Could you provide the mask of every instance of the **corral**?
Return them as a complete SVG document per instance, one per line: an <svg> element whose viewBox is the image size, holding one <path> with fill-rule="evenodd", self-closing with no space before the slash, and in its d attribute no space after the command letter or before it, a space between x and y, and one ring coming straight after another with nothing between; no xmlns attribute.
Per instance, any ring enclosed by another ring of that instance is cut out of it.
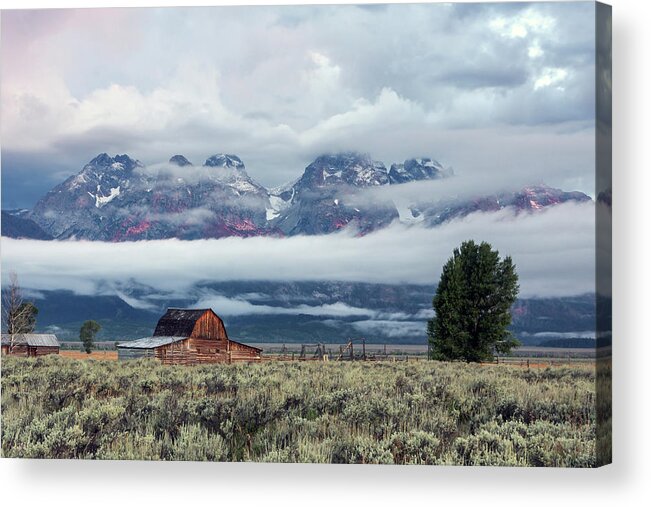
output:
<svg viewBox="0 0 651 507"><path fill-rule="evenodd" d="M165 364L184 364L189 365L203 363L224 363L260 361L262 350L230 339L222 320L212 309L180 309L170 308L159 320L152 337L121 343L117 346L119 359L136 359L150 357L158 359Z"/></svg>

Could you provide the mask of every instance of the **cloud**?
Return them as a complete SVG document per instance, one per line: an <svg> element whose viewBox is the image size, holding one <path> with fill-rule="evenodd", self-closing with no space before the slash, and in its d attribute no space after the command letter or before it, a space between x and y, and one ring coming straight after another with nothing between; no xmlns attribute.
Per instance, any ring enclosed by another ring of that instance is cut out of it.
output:
<svg viewBox="0 0 651 507"><path fill-rule="evenodd" d="M531 33L538 34L543 34L551 32L556 27L556 21L554 17L546 15L536 11L534 7L518 13L514 16L506 17L499 16L491 20L489 24L490 28L503 37L512 38L524 38Z"/></svg>
<svg viewBox="0 0 651 507"><path fill-rule="evenodd" d="M563 332L556 332L552 331L548 332L543 332L531 333L523 332L520 334L524 337L545 338L580 338L595 339L595 330L589 331Z"/></svg>
<svg viewBox="0 0 651 507"><path fill-rule="evenodd" d="M537 90L551 86L556 85L559 90L563 90L561 83L568 77L568 70L561 68L543 68L539 77L535 81L534 86L534 90Z"/></svg>
<svg viewBox="0 0 651 507"><path fill-rule="evenodd" d="M235 297L228 297L208 290L202 289L197 301L192 307L199 308L220 308L220 313L231 316L250 315L309 315L313 316L346 318L351 317L365 317L392 321L405 320L416 317L403 312L387 312L355 307L339 302L327 304L313 305L302 303L289 306L274 306L250 302L269 299L269 296L255 293L245 294ZM421 311L415 315L422 315ZM286 303L291 303L287 299Z"/></svg>
<svg viewBox="0 0 651 507"><path fill-rule="evenodd" d="M363 321L357 321L352 323L353 327L363 333L374 336L378 335L390 338L398 338L417 335L425 335L426 327L422 321L402 321L380 320L365 320Z"/></svg>
<svg viewBox="0 0 651 507"><path fill-rule="evenodd" d="M116 289L114 293L116 295L123 301L133 308L147 310L152 310L157 309L157 306L149 302L138 299L130 296L121 291Z"/></svg>
<svg viewBox="0 0 651 507"><path fill-rule="evenodd" d="M187 292L197 283L234 280L277 281L325 280L394 283L434 284L438 281L441 267L463 240L488 241L504 255L511 255L520 275L521 297L567 296L595 292L595 207L593 202L558 205L533 214L515 214L508 209L493 213L476 213L433 229L416 226L409 227L397 224L360 238L349 231L323 236L299 236L288 238L255 237L189 241L171 240L112 243L77 241L60 241L44 242L3 238L2 262L3 282L8 271L15 270L25 287L38 290L69 289L85 294L93 294L106 284L119 288L123 284L139 283L163 292Z"/></svg>
<svg viewBox="0 0 651 507"><path fill-rule="evenodd" d="M230 298L217 294L209 293L201 296L197 302L192 306L196 308L219 308L220 313L229 316L252 315L304 315L338 317L373 317L377 316L378 312L368 309L352 307L343 303L338 303L319 305L310 305L302 304L290 307L282 307L257 304L253 304L245 299L241 298Z"/></svg>
<svg viewBox="0 0 651 507"><path fill-rule="evenodd" d="M4 172L25 172L43 182L43 194L66 166L68 175L78 171L91 157L100 152L128 152L149 165L179 152L195 160L218 151L237 153L245 160L252 176L269 187L296 178L315 155L324 150L356 149L369 152L388 163L419 155L435 156L461 170L490 158L508 166L545 158L547 168L564 167L572 177L586 179L584 164L594 150L576 137L577 129L589 136L594 126L594 5L587 3L538 3L529 5L477 4L468 6L409 4L372 8L344 6L246 7L143 9L79 9L48 11L7 11L2 18L2 127ZM568 164L563 153L556 155L555 137L566 137L579 164ZM26 178L2 177L21 200ZM484 142L488 131L499 143ZM115 25L123 28L120 38L113 35ZM33 203L34 191L24 201Z"/></svg>

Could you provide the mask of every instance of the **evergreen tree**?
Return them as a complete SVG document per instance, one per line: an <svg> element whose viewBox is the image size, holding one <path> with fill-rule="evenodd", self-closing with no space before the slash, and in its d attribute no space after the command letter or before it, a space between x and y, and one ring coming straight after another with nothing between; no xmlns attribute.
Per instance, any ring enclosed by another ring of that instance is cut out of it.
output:
<svg viewBox="0 0 651 507"><path fill-rule="evenodd" d="M453 255L444 266L433 302L435 317L428 322L428 334L432 358L439 360L463 360L469 362L491 361L495 352L508 352L513 347L519 344L507 329L511 322L510 308L516 300L519 291L518 278L512 259L508 256L501 260L497 251L492 249L490 244L483 242L479 245L472 241L466 241L458 248L454 250Z"/></svg>
<svg viewBox="0 0 651 507"><path fill-rule="evenodd" d="M87 354L90 354L92 349L94 345L93 339L97 333L101 328L100 324L93 320L85 321L81 327L80 332L80 339Z"/></svg>

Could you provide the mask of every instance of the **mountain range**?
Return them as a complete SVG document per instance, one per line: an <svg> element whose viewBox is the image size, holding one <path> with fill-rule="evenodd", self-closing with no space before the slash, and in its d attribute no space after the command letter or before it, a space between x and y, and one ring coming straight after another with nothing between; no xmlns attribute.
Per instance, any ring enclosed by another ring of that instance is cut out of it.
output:
<svg viewBox="0 0 651 507"><path fill-rule="evenodd" d="M235 281L231 282L207 282L194 287L191 294L166 296L146 286L132 287L126 299L124 295L84 295L62 290L39 290L33 302L39 309L37 324L39 332L56 333L61 340L73 341L78 339L80 327L85 320L95 319L103 326L97 340L104 341L121 340L150 336L158 320L167 307L186 307L194 305L209 292L223 303L212 305L223 319L232 339L248 342L306 343L345 343L352 337L366 337L369 343L389 343L418 344L426 343L427 320L432 314L431 300L436 288L432 285L359 283L355 282L310 282ZM518 299L512 310L513 322L510 329L521 342L528 345L537 345L546 340L582 336L595 327L596 310L594 294L571 297ZM227 301L251 304L249 313L228 314L222 311ZM132 300L151 303L151 307L135 308Z"/></svg>
<svg viewBox="0 0 651 507"><path fill-rule="evenodd" d="M2 235L16 238L101 240L110 242L176 238L188 240L234 236L245 237L266 235L282 236L328 234L346 227L354 227L358 234L366 234L398 221L407 224L421 223L429 228L476 211L495 211L511 206L519 212L533 212L565 201L588 201L590 197L580 192L568 192L543 185L533 185L514 192L477 196L473 198L423 199L398 207L391 198L365 199L367 190L428 180L439 180L454 177L453 172L431 158L413 158L388 167L365 154L350 152L320 156L307 166L299 179L279 187L267 189L249 176L241 159L237 155L217 154L209 157L200 165L195 165L182 155L173 155L166 164L147 166L126 155L100 154L83 167L81 171L53 188L30 210L2 213Z"/></svg>

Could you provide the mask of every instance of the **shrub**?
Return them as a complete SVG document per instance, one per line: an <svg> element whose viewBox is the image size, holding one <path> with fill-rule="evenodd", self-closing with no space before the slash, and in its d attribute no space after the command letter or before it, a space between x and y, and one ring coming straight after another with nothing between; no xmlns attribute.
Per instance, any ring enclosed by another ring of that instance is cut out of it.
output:
<svg viewBox="0 0 651 507"><path fill-rule="evenodd" d="M276 363L192 366L164 366L153 360L118 362L82 361L50 356L41 358L2 358L2 454L7 457L245 461L430 464L564 466L583 467L595 465L596 419L595 368L577 365L570 368L528 371L509 367L430 362L390 363Z"/></svg>

